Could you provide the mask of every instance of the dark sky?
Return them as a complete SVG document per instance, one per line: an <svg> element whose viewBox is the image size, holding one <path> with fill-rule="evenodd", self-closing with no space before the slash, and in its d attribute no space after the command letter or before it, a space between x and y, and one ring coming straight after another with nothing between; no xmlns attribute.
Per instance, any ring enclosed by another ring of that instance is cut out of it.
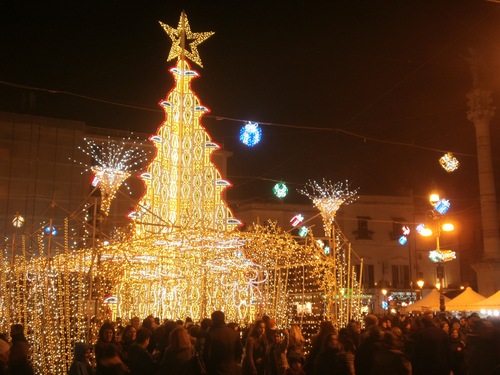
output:
<svg viewBox="0 0 500 375"><path fill-rule="evenodd" d="M223 1L98 1L22 2L3 8L0 17L0 110L17 111L85 121L90 126L121 129L153 134L164 117L157 104L172 88L173 81L167 70L175 63L165 61L172 43L157 21L176 26L182 9L186 11L193 32L214 31L214 35L198 48L205 67L191 66L202 74L192 85L203 104L212 110L202 121L215 141L234 154L229 163L229 180L235 185L228 193L229 200L275 200L270 189L280 179L291 187L290 202L301 197L296 191L309 180L349 181L362 194L427 194L433 183L465 207L478 199L474 126L467 119L467 94L473 83L466 58L470 47L484 55L486 80L497 96L500 85L500 4L476 0L465 0ZM264 140L250 150L238 142L239 129L246 121L260 122L264 132ZM460 159L461 168L452 174L446 173L437 163L444 151L451 151ZM495 170L499 171L499 121L496 117L491 128Z"/></svg>

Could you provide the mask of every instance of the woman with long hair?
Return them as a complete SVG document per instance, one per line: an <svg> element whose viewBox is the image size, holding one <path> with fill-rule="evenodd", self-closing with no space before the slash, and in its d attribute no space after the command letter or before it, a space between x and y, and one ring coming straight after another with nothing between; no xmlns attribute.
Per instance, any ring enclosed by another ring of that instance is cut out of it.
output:
<svg viewBox="0 0 500 375"><path fill-rule="evenodd" d="M304 357L304 348L306 340L303 336L300 326L296 324L291 324L289 332L289 341L287 351L287 358L289 359L293 357L298 359L303 363Z"/></svg>
<svg viewBox="0 0 500 375"><path fill-rule="evenodd" d="M341 350L341 346L339 342L339 337L336 332L331 332L324 336L320 351L317 357L314 374L319 375L328 374L345 375L349 375L351 374L345 353Z"/></svg>
<svg viewBox="0 0 500 375"><path fill-rule="evenodd" d="M103 374L120 374L121 372L127 372L128 368L123 362L120 356L121 352L121 346L116 340L115 330L113 324L109 322L104 322L99 329L99 337L97 342L95 345L96 367L96 374L100 375Z"/></svg>
<svg viewBox="0 0 500 375"><path fill-rule="evenodd" d="M169 335L168 345L165 350L161 362L161 374L184 375L191 374L192 360L194 353L194 349L188 331L183 326L179 326L172 330Z"/></svg>
<svg viewBox="0 0 500 375"><path fill-rule="evenodd" d="M252 326L246 341L245 354L242 365L244 375L268 375L267 371L269 354L269 346L266 335L266 326L265 322L261 320L256 320Z"/></svg>
<svg viewBox="0 0 500 375"><path fill-rule="evenodd" d="M315 373L316 360L321 350L324 340L327 335L335 332L335 330L332 321L321 321L318 333L312 337L311 342L311 348L309 353L306 358L305 362L304 369L307 375L311 375Z"/></svg>
<svg viewBox="0 0 500 375"><path fill-rule="evenodd" d="M124 363L128 364L128 357L129 351L133 343L135 342L136 338L137 330L135 326L131 325L127 325L123 330L120 343L121 347L121 353L120 355Z"/></svg>

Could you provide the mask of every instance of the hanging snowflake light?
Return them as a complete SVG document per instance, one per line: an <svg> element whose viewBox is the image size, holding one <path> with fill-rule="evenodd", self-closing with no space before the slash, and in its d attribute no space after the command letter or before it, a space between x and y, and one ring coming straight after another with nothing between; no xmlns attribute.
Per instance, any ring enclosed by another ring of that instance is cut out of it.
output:
<svg viewBox="0 0 500 375"><path fill-rule="evenodd" d="M258 124L253 122L249 122L241 128L240 132L240 136L239 138L242 143L249 147L253 147L261 141L262 137L262 131Z"/></svg>
<svg viewBox="0 0 500 375"><path fill-rule="evenodd" d="M310 181L306 184L305 188L298 191L301 193L309 197L322 215L325 233L327 236L331 234L331 230L336 213L342 204L349 204L357 199L357 190L350 191L348 183L336 183L334 184L330 181L323 180L323 185L319 185L316 181Z"/></svg>
<svg viewBox="0 0 500 375"><path fill-rule="evenodd" d="M91 182L93 186L97 186L101 191L101 210L103 214L108 215L111 203L120 187L124 184L125 180L131 176L132 172L140 170L141 166L145 163L150 152L137 139L128 138L121 141L112 140L109 136L106 141L98 142L84 138L87 147L78 147L82 152L91 157L92 161L92 165L88 165L82 162L77 162L86 167L85 171L90 171L94 174Z"/></svg>
<svg viewBox="0 0 500 375"><path fill-rule="evenodd" d="M446 171L450 173L454 171L458 168L460 164L458 160L454 157L452 153L448 152L439 159L440 164Z"/></svg>

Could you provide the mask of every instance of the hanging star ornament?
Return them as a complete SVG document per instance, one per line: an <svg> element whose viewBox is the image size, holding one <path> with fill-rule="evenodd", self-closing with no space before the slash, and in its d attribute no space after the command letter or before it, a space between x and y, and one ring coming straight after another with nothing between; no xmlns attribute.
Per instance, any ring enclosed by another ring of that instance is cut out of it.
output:
<svg viewBox="0 0 500 375"><path fill-rule="evenodd" d="M182 12L176 29L160 21L160 24L172 41L172 46L167 59L168 62L177 57L181 59L187 58L202 67L203 67L197 48L197 46L214 34L214 32L204 32L192 33L190 27L186 14ZM190 51L186 49L186 41L189 45Z"/></svg>

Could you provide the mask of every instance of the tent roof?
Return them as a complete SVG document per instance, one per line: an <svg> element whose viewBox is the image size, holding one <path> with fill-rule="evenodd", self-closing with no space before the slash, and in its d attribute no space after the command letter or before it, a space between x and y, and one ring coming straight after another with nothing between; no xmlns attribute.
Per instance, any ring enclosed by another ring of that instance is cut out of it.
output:
<svg viewBox="0 0 500 375"><path fill-rule="evenodd" d="M440 303L439 299L440 297L440 293L437 289L433 289L431 292L420 300L406 307L406 311L410 312L427 311L439 311ZM451 300L445 296L444 295L445 302L445 306Z"/></svg>
<svg viewBox="0 0 500 375"><path fill-rule="evenodd" d="M469 287L467 287L463 292L453 299L448 303L446 303L446 310L451 311L469 311L478 310L478 308L475 304L485 299L485 297L479 294Z"/></svg>
<svg viewBox="0 0 500 375"><path fill-rule="evenodd" d="M500 290L495 293L495 294L476 303L475 302L476 310L500 310Z"/></svg>

